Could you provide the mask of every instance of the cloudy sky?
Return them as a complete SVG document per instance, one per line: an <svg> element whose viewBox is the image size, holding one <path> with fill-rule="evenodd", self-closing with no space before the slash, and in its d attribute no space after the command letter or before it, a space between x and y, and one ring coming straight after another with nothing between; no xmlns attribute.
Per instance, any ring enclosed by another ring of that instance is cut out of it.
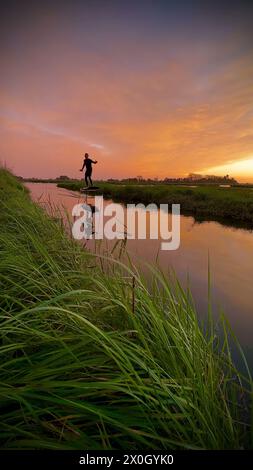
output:
<svg viewBox="0 0 253 470"><path fill-rule="evenodd" d="M52 177L64 174L80 178L79 170L84 152L88 152L100 162L96 167L96 178L137 176L150 177L183 176L191 172L231 174L243 181L253 181L253 2L229 1L137 0L133 1L87 0L16 1L8 0L0 6L1 85L0 112L0 161L7 164L15 173L23 176Z"/></svg>

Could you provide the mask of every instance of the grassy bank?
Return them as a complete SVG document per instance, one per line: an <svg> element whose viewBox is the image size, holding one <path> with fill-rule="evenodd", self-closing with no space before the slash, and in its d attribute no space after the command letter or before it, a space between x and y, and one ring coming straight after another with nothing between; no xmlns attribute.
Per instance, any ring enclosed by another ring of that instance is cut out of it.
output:
<svg viewBox="0 0 253 470"><path fill-rule="evenodd" d="M156 185L152 186L130 185L119 185L99 182L99 186L101 190L106 198L111 198L116 201L127 203L142 203L146 204L153 203L159 204L166 203L170 205L174 203L180 204L182 214L188 214L193 215L197 220L210 219L241 226L246 226L253 229L253 193L252 189L240 188L235 187L227 188L208 186L201 186L194 188L182 186L170 185ZM66 182L57 184L58 186L73 190L78 190L83 186L83 182Z"/></svg>
<svg viewBox="0 0 253 470"><path fill-rule="evenodd" d="M2 170L0 176L0 303L1 338L0 389L1 425L0 442L2 448L103 449L227 449L250 448L252 444L249 417L246 407L250 397L241 384L241 379L231 360L227 339L229 331L222 320L220 327L224 329L224 342L218 341L215 328L209 316L209 331L204 334L199 326L189 293L185 293L176 282L172 285L158 272L154 270L152 291L148 291L145 282L135 270L121 266L120 262L104 259L90 254L66 236L61 226L46 216L42 210L31 202L28 193L10 174Z"/></svg>

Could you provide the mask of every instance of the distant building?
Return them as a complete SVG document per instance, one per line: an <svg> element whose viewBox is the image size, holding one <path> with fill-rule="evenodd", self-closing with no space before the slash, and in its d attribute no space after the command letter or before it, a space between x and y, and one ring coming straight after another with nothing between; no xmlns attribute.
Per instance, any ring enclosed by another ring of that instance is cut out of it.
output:
<svg viewBox="0 0 253 470"><path fill-rule="evenodd" d="M57 182L59 179L59 181L63 181L64 180L65 181L71 179L69 177L65 175L62 175L56 178Z"/></svg>
<svg viewBox="0 0 253 470"><path fill-rule="evenodd" d="M192 181L196 181L201 179L204 177L200 174L191 173L188 175L188 179Z"/></svg>

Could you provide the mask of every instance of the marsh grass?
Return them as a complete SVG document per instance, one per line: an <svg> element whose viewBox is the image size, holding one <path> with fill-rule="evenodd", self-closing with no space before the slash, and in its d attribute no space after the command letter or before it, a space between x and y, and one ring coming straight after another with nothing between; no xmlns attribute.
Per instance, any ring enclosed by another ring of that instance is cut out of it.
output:
<svg viewBox="0 0 253 470"><path fill-rule="evenodd" d="M213 322L210 309L208 327L204 330L200 327L189 290L184 291L175 278L168 280L156 267L150 267L152 275L152 286L148 288L145 280L130 262L127 266L111 256L91 254L67 236L63 226L47 216L42 209L32 203L27 192L8 172L0 170L0 302L1 332L0 393L1 430L0 439L2 448L85 449L234 449L251 447L251 425L248 411L250 399L251 382L250 375L243 379L233 364L230 354L230 329L223 317L218 327L223 330L222 341Z"/></svg>
<svg viewBox="0 0 253 470"><path fill-rule="evenodd" d="M181 214L192 215L199 221L208 220L217 220L227 225L231 225L253 229L253 191L249 188L242 188L238 187L225 188L214 186L199 186L195 188L166 184L161 184L151 185L115 184L103 182L99 182L99 187L105 198L109 198L119 202L128 203L142 203L146 205L150 203L162 204L180 204ZM60 182L57 186L77 191L83 186L83 182Z"/></svg>

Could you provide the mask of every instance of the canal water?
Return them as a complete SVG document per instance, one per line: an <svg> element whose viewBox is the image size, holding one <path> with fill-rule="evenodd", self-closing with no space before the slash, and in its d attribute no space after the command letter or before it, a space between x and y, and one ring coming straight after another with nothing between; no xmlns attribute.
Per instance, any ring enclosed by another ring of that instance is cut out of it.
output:
<svg viewBox="0 0 253 470"><path fill-rule="evenodd" d="M243 349L249 365L253 372L253 232L245 229L241 229L225 226L219 223L210 221L198 223L190 216L180 216L181 228L181 240L180 247L175 251L161 251L161 240L127 240L127 250L135 264L143 266L147 263L158 263L161 269L167 274L172 268L181 282L185 287L189 283L194 300L199 316L203 318L207 314L208 282L208 257L210 261L212 302L213 311L217 317L222 310L228 319ZM84 196L58 187L54 184L38 183L27 183L32 199L51 211L53 206L57 206L67 211L71 217L73 205L84 201ZM89 240L86 245L90 250L94 250L94 240ZM116 242L104 242L106 249ZM240 362L238 355L234 350L235 360ZM94 204L94 199L89 198L88 203ZM105 206L112 201L105 201Z"/></svg>

